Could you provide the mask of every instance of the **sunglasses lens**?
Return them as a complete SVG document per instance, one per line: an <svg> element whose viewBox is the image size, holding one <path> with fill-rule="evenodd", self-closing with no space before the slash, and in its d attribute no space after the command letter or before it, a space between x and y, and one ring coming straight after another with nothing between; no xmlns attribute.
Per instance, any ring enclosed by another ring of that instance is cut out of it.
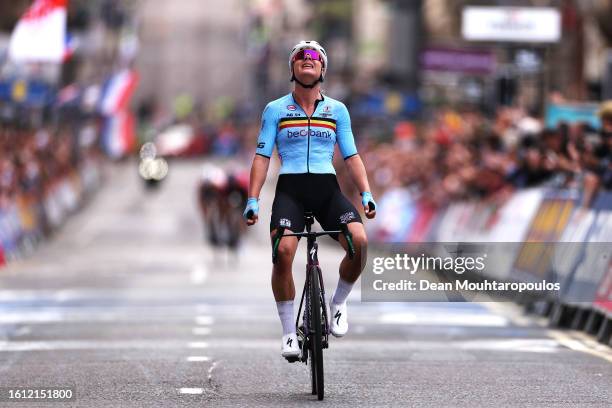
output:
<svg viewBox="0 0 612 408"><path fill-rule="evenodd" d="M303 60L308 55L313 60L317 60L322 61L318 52L314 50L301 50L295 55L294 60Z"/></svg>
<svg viewBox="0 0 612 408"><path fill-rule="evenodd" d="M311 60L320 60L320 57L318 52L314 50L304 50L304 58L307 54L308 55L313 59Z"/></svg>

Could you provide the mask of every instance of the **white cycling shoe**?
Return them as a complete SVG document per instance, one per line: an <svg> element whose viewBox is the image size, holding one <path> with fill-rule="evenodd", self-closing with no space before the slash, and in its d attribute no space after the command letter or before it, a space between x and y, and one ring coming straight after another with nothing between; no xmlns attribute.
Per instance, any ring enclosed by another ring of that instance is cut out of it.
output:
<svg viewBox="0 0 612 408"><path fill-rule="evenodd" d="M345 335L348 331L347 308L346 302L339 305L334 304L330 298L330 313L331 325L330 330L332 334L336 337L341 337Z"/></svg>
<svg viewBox="0 0 612 408"><path fill-rule="evenodd" d="M282 341L282 350L281 355L285 358L294 358L299 357L300 351L297 337L296 333L290 333L283 336Z"/></svg>

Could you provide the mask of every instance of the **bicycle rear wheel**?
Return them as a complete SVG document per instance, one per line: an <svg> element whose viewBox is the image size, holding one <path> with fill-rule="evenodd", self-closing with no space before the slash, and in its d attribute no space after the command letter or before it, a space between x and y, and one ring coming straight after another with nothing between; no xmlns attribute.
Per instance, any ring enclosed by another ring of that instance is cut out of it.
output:
<svg viewBox="0 0 612 408"><path fill-rule="evenodd" d="M312 394L317 394L318 400L323 400L324 396L324 375L323 358L322 335L321 304L321 297L318 267L312 267L309 274L310 285L310 335L310 360L311 366Z"/></svg>

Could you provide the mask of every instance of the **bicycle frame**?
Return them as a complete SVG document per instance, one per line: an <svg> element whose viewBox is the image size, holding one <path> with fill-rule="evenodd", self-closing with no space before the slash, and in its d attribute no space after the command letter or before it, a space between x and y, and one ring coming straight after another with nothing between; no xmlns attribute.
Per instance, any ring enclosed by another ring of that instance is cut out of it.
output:
<svg viewBox="0 0 612 408"><path fill-rule="evenodd" d="M307 252L306 277L296 320L296 333L298 337L298 343L301 349L301 356L293 358L287 358L289 362L301 361L307 364L309 350L311 354L311 366L312 394L317 394L319 400L323 400L324 394L323 350L329 347L329 323L325 292L321 270L318 259L318 245L316 241L317 237L324 235L343 234L346 240L348 256L353 259L355 252L352 236L346 224L341 224L341 231L328 231L312 232L311 228L314 221L313 213L307 212L305 218L306 232L285 234L285 227L278 228L272 240L272 261L276 263L279 244L282 238L288 236L307 237ZM303 326L299 325L300 316L302 317ZM311 293L315 296L313 301L310 297ZM317 320L312 322L310 317ZM315 309L311 308L314 303Z"/></svg>
<svg viewBox="0 0 612 408"><path fill-rule="evenodd" d="M319 279L320 294L323 322L323 341L322 348L328 348L329 326L324 283L322 277L322 272L319 266L318 255L317 233L312 233L311 228L313 221L311 217L307 217L306 222L307 252L306 277L296 320L296 333L303 338L303 350L307 345L307 340L312 330L311 323L309 320L311 303L308 295L309 291L310 279ZM299 319L302 312L302 307L304 307L303 322L303 333L299 326ZM305 361L306 353L302 353L302 361Z"/></svg>
<svg viewBox="0 0 612 408"><path fill-rule="evenodd" d="M316 239L320 236L336 234L343 234L347 241L349 257L352 258L355 253L351 234L344 223L341 230L333 231L324 231L312 232L311 228L314 221L313 213L306 213L305 218L306 232L285 234L285 228L279 228L273 239L272 261L276 264L276 257L279 244L281 239L288 236L303 237L307 237L307 254L306 277L296 320L296 332L302 340L302 349L306 350L307 341L311 332L311 326L308 317L310 314L310 299L308 298L309 286L312 279L319 279L322 313L324 325L322 333L323 335L323 348L328 348L329 328L329 323L324 285L318 259L318 246ZM299 326L299 319L302 312L302 308L304 308L303 323L303 331ZM302 353L302 361L306 361L307 357L307 353Z"/></svg>

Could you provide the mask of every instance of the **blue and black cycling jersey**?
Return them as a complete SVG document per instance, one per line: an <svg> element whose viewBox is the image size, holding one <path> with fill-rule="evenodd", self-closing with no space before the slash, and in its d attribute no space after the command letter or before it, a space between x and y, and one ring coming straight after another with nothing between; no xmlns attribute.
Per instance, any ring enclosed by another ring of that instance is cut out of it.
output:
<svg viewBox="0 0 612 408"><path fill-rule="evenodd" d="M275 144L282 164L279 174L299 174L304 173L335 174L335 170L332 164L335 143L337 143L344 160L358 153L351 128L350 117L346 106L341 102L329 97L324 97L316 102L315 109L311 117L308 117L304 111L295 101L291 93L267 104L262 116L261 130L259 135L256 153L265 157L271 157Z"/></svg>

